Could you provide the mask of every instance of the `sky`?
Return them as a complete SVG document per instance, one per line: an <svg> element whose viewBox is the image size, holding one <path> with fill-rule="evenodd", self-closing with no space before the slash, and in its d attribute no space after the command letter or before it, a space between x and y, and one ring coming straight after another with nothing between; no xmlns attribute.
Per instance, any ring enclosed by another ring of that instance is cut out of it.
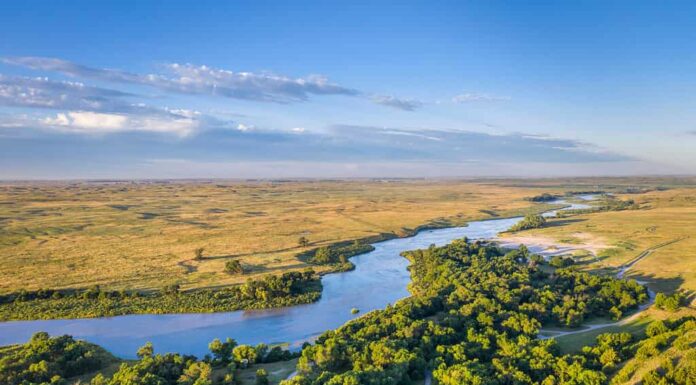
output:
<svg viewBox="0 0 696 385"><path fill-rule="evenodd" d="M357 177L525 177L696 174L696 16L696 2L590 1L347 1L7 1L0 13L0 179L314 178Z"/></svg>

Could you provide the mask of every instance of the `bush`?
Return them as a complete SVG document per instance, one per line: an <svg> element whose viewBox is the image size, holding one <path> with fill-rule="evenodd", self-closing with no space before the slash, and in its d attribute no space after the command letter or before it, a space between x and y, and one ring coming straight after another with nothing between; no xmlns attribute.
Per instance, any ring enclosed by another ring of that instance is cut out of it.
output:
<svg viewBox="0 0 696 385"><path fill-rule="evenodd" d="M510 228L510 231L520 231L530 229L539 228L543 227L546 223L546 219L542 215L536 214L527 214L521 221Z"/></svg>
<svg viewBox="0 0 696 385"><path fill-rule="evenodd" d="M225 271L230 274L244 274L244 270L241 264L238 260L232 260L225 263Z"/></svg>
<svg viewBox="0 0 696 385"><path fill-rule="evenodd" d="M678 310L682 306L685 299L681 293L675 293L669 296L662 293L658 293L655 298L655 306L660 309L669 311L674 312Z"/></svg>

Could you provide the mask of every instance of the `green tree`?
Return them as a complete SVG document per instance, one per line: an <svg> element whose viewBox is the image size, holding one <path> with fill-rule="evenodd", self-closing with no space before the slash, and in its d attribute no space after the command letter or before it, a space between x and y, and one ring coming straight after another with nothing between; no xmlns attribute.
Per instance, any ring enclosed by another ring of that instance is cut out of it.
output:
<svg viewBox="0 0 696 385"><path fill-rule="evenodd" d="M202 260L203 258L204 248L202 247L198 247L200 248L196 248L194 252L195 256L195 260Z"/></svg>
<svg viewBox="0 0 696 385"><path fill-rule="evenodd" d="M222 364L222 365L227 364L232 361L232 353L237 344L235 340L228 337L225 342L223 342L217 338L212 341L208 346L209 349L215 358L213 362L217 365Z"/></svg>
<svg viewBox="0 0 696 385"><path fill-rule="evenodd" d="M244 274L244 270L241 264L238 260L232 260L225 263L225 270L227 273L234 274Z"/></svg>
<svg viewBox="0 0 696 385"><path fill-rule="evenodd" d="M212 374L212 370L211 366L207 363L201 361L197 362L194 362L185 369L180 377L177 381L177 385L212 385L211 374Z"/></svg>
<svg viewBox="0 0 696 385"><path fill-rule="evenodd" d="M235 362L242 364L252 365L252 364L256 363L257 357L257 353L256 349L252 346L248 345L239 345L233 349L233 357Z"/></svg>
<svg viewBox="0 0 696 385"><path fill-rule="evenodd" d="M332 258L330 249L328 247L324 246L316 250L314 255L312 259L312 262L316 264L326 264L330 263Z"/></svg>
<svg viewBox="0 0 696 385"><path fill-rule="evenodd" d="M139 348L136 353L137 357L142 358L140 359L152 357L154 353L154 350L153 345L151 342L147 342L147 343Z"/></svg>
<svg viewBox="0 0 696 385"><path fill-rule="evenodd" d="M268 372L264 369L258 369L256 372L256 382L255 380L256 385L269 385Z"/></svg>
<svg viewBox="0 0 696 385"><path fill-rule="evenodd" d="M309 244L309 240L304 236L300 236L298 240L298 245L301 247L307 247Z"/></svg>

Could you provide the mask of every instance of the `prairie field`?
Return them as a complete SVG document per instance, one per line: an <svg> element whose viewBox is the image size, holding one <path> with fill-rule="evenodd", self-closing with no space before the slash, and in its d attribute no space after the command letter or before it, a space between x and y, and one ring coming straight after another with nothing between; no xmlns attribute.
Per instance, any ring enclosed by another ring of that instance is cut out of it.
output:
<svg viewBox="0 0 696 385"><path fill-rule="evenodd" d="M669 292L680 289L691 291L696 290L696 188L675 188L664 191L654 191L638 194L618 194L617 197L624 200L632 199L641 207L636 210L611 211L572 216L565 218L551 219L544 228L531 230L520 233L527 239L549 239L556 243L582 248L585 243L588 249L592 249L597 258L586 258L583 267L592 270L603 270L612 271L645 253L644 257L637 261L626 273L626 277L646 281L653 290Z"/></svg>
<svg viewBox="0 0 696 385"><path fill-rule="evenodd" d="M541 208L523 199L539 192L537 187L518 187L478 182L415 180L384 181L215 182L21 183L0 185L0 276L0 293L43 288L81 288L96 285L111 289L156 289L169 284L179 284L185 289L222 286L240 283L251 277L307 268L307 264L296 257L299 252L340 241L363 238L382 234L404 236L420 225L442 226L462 224L469 220L518 214L531 207ZM242 276L224 273L225 262L238 259L247 273ZM203 258L196 261L194 251L204 247ZM308 245L300 247L297 240L304 235L309 241Z"/></svg>

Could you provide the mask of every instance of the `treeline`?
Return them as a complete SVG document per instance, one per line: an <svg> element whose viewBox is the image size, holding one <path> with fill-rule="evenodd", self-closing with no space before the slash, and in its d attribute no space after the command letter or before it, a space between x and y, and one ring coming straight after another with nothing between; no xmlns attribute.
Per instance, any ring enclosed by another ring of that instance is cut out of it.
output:
<svg viewBox="0 0 696 385"><path fill-rule="evenodd" d="M0 353L0 384L7 385L43 384L63 385L68 383L64 379L98 370L115 361L114 357L98 346L81 341L77 341L68 335L52 338L45 332L35 333L27 344L4 348Z"/></svg>
<svg viewBox="0 0 696 385"><path fill-rule="evenodd" d="M560 195L547 193L542 194L530 197L526 197L525 200L533 202L546 202L553 201L561 197Z"/></svg>
<svg viewBox="0 0 696 385"><path fill-rule="evenodd" d="M447 246L404 253L412 263L409 269L413 278L409 288L413 295L386 309L369 313L319 337L315 344L304 349L298 364L298 377L282 382L287 385L409 384L430 372L440 385L567 384L599 385L606 382L607 376L589 364L584 356L560 355L554 340L541 340L536 337L542 324L559 324L575 326L590 316L613 316L636 307L649 298L646 289L634 282L596 276L565 269L549 273L539 268L539 258L532 260L525 248L504 254L499 248L458 240Z"/></svg>
<svg viewBox="0 0 696 385"><path fill-rule="evenodd" d="M587 214L590 213L612 211L634 210L640 208L638 204L632 199L626 200L622 200L607 196L606 198L600 201L596 201L597 204L590 208L584 209L563 210L557 213L557 217L561 217L571 215Z"/></svg>
<svg viewBox="0 0 696 385"><path fill-rule="evenodd" d="M151 314L231 311L243 309L255 309L288 306L313 302L320 298L322 287L318 276L312 269L301 272L288 272L280 276L270 275L257 280L249 280L244 284L221 289L205 289L182 292L177 285L170 285L155 293L143 293L136 291L104 291L97 286L84 290L41 290L30 292L24 291L17 293L0 296L0 321L63 318L81 318L150 313Z"/></svg>

